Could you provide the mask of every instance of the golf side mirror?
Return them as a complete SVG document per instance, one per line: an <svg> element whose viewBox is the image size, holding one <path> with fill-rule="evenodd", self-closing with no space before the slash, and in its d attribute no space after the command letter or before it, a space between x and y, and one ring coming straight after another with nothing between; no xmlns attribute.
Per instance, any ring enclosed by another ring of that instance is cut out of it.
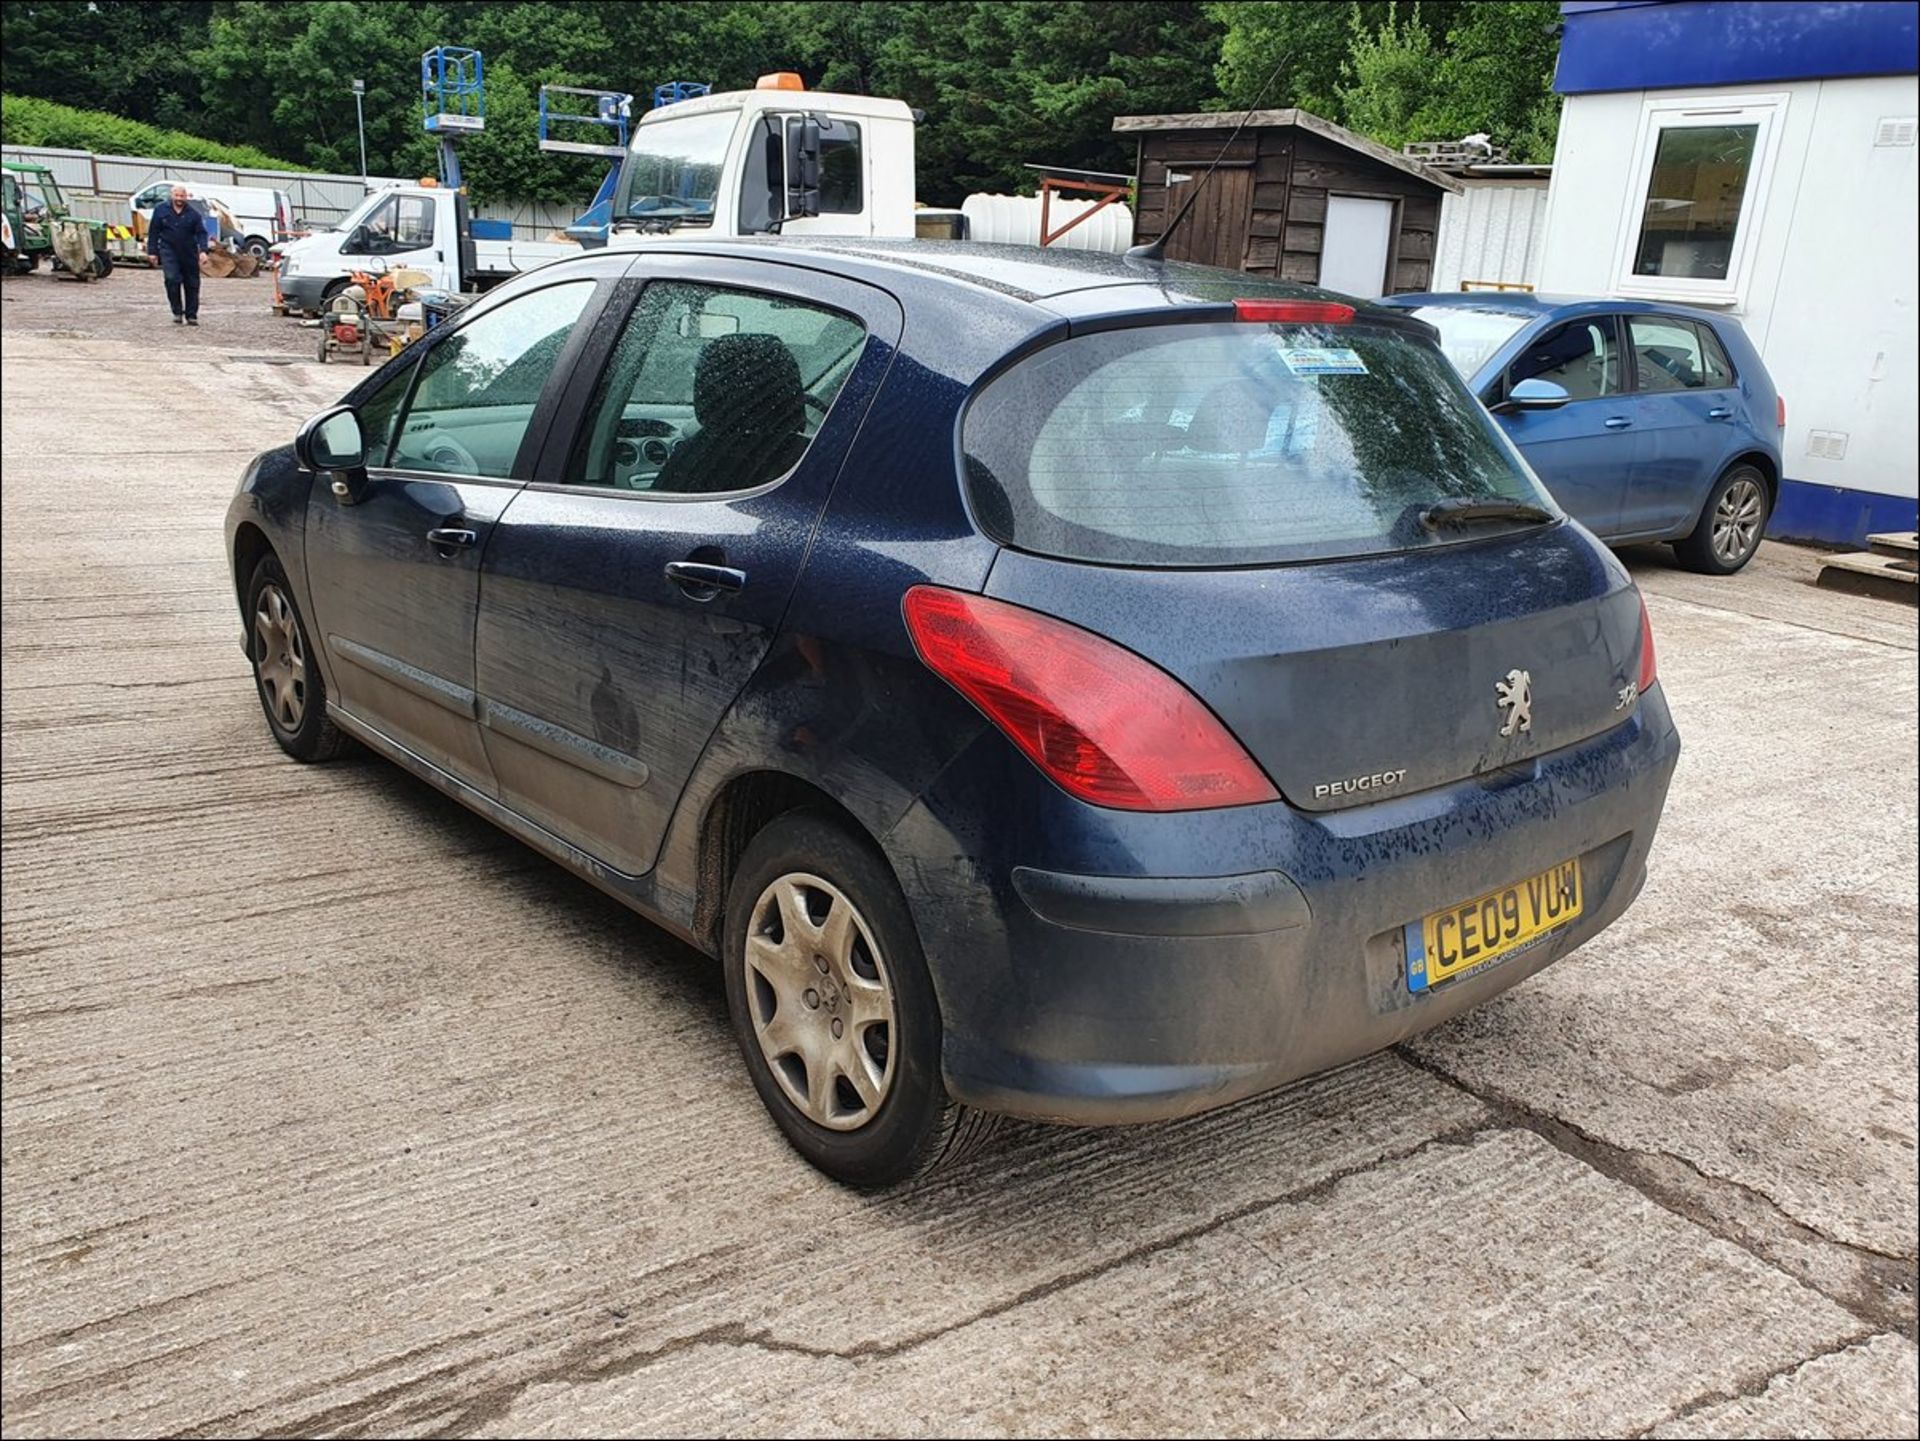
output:
<svg viewBox="0 0 1920 1441"><path fill-rule="evenodd" d="M357 414L352 407L343 405L321 413L304 423L293 440L296 458L302 467L317 473L331 473L331 492L345 504L358 501L366 479L366 448L364 436Z"/></svg>
<svg viewBox="0 0 1920 1441"><path fill-rule="evenodd" d="M1536 378L1529 378L1520 381L1512 387L1505 399L1489 408L1496 414L1511 413L1527 410L1550 410L1565 406L1571 399L1569 392L1558 384Z"/></svg>

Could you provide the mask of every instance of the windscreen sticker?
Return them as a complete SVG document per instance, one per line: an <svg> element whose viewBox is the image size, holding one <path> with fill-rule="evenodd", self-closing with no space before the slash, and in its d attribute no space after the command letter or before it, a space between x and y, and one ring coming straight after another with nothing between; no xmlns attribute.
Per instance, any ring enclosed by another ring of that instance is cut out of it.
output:
<svg viewBox="0 0 1920 1441"><path fill-rule="evenodd" d="M1296 376L1341 375L1363 375L1369 373L1363 361L1351 348L1287 348L1280 352L1283 360L1289 371Z"/></svg>

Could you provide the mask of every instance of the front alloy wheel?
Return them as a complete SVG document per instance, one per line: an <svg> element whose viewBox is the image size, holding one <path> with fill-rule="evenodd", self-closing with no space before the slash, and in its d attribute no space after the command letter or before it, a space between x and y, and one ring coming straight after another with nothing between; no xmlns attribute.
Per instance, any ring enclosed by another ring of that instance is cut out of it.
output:
<svg viewBox="0 0 1920 1441"><path fill-rule="evenodd" d="M303 640L290 603L278 585L268 582L259 591L254 619L257 673L269 714L280 728L290 734L298 732L305 715L308 682Z"/></svg>

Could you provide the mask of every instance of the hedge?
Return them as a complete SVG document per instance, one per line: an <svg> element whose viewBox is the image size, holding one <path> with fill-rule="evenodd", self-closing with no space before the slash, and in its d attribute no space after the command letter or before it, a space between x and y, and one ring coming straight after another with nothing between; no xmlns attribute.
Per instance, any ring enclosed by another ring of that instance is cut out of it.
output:
<svg viewBox="0 0 1920 1441"><path fill-rule="evenodd" d="M76 108L36 98L0 94L0 141L12 146L78 149L99 153L225 164L243 168L306 171L309 167L278 159L250 146L221 144L102 112Z"/></svg>

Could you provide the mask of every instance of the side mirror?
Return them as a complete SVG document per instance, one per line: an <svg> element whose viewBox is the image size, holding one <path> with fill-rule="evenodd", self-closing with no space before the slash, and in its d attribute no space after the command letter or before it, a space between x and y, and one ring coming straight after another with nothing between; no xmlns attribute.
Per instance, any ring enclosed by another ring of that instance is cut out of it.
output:
<svg viewBox="0 0 1920 1441"><path fill-rule="evenodd" d="M786 219L811 217L820 214L820 164L822 143L820 122L814 117L803 116L789 123L787 130L787 178Z"/></svg>
<svg viewBox="0 0 1920 1441"><path fill-rule="evenodd" d="M1507 397L1490 408L1496 414L1516 413L1520 411L1557 409L1569 403L1571 397L1568 391L1558 384L1536 378L1528 378L1518 382L1509 391Z"/></svg>
<svg viewBox="0 0 1920 1441"><path fill-rule="evenodd" d="M340 244L340 253L349 254L368 253L368 233L364 224L355 227Z"/></svg>
<svg viewBox="0 0 1920 1441"><path fill-rule="evenodd" d="M318 414L302 425L294 440L295 457L303 468L317 473L332 472L331 487L334 495L346 504L357 500L366 480L366 449L364 436L357 414L352 407L343 405Z"/></svg>

